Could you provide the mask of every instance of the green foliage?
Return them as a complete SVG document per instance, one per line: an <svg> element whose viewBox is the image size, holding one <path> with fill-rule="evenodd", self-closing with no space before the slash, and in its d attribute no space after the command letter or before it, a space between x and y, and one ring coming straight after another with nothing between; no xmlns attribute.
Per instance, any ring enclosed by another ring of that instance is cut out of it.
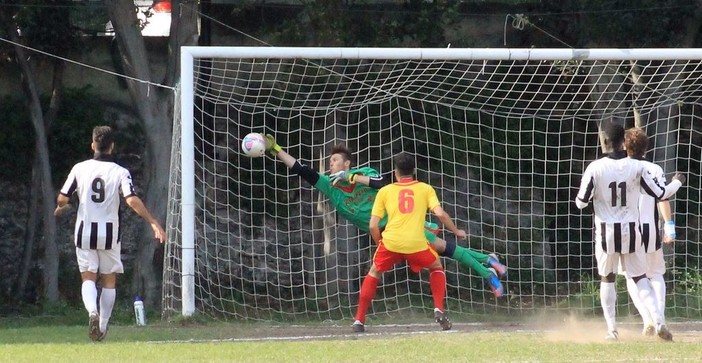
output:
<svg viewBox="0 0 702 363"><path fill-rule="evenodd" d="M23 37L27 43L48 53L61 55L65 54L70 50L79 50L81 45L81 40L70 21L70 6L73 2L69 0L36 0L26 2L19 9L15 17L18 27Z"/></svg>
<svg viewBox="0 0 702 363"><path fill-rule="evenodd" d="M406 1L401 9L387 9L381 12L349 12L348 16L352 17L351 25L344 37L347 41L346 44L350 46L404 46L445 47L447 42L446 33L461 19L460 8L461 4L457 1L437 1L429 2L421 0Z"/></svg>
<svg viewBox="0 0 702 363"><path fill-rule="evenodd" d="M90 140L93 127L104 124L104 110L98 97L89 86L79 89L67 89L64 93L63 104L56 121L51 126L49 133L49 145L53 176L55 184L63 181L73 165L78 161L91 157Z"/></svg>
<svg viewBox="0 0 702 363"><path fill-rule="evenodd" d="M702 298L702 274L699 270L695 269L685 269L681 270L674 270L675 280L678 281L678 285L688 294L696 295L698 298Z"/></svg>
<svg viewBox="0 0 702 363"><path fill-rule="evenodd" d="M682 41L686 34L685 24L695 12L696 2L692 0L643 0L635 2L623 0L567 0L543 2L533 11L540 15L529 17L530 22L552 35L548 36L541 31L529 30L529 45L540 47L558 46L562 47L563 43L552 38L562 41L567 45L576 48L591 47L676 47L683 46Z"/></svg>
<svg viewBox="0 0 702 363"><path fill-rule="evenodd" d="M49 146L53 180L54 184L62 182L75 162L91 157L90 136L94 126L105 124L103 103L90 86L78 89L65 89L62 105L58 115L47 134ZM0 155L13 156L0 159L0 175L4 180L28 184L35 151L34 131L25 102L18 97L6 96L0 99L0 115L3 115L3 130L0 134ZM119 132L116 142L119 153L135 153L143 150L145 140L135 135L142 135L144 131L137 125L129 125ZM50 101L44 96L41 101L44 106Z"/></svg>
<svg viewBox="0 0 702 363"><path fill-rule="evenodd" d="M671 315L689 316L691 314L698 315L702 306L702 274L697 268L691 267L674 269L670 272L674 277L675 285L668 291L669 301L672 296L673 303L667 303L668 307L673 310Z"/></svg>
<svg viewBox="0 0 702 363"><path fill-rule="evenodd" d="M266 42L273 45L300 46L308 45L321 46L406 46L446 47L446 35L461 19L461 1L438 1L410 0L399 6L395 4L380 5L362 2L344 3L335 0L311 1L302 1L302 7L291 7L283 10L279 8L258 10L276 19L270 22L262 21L256 31L267 36ZM232 10L239 17L245 17L257 10L253 3L245 3Z"/></svg>
<svg viewBox="0 0 702 363"><path fill-rule="evenodd" d="M21 182L26 183L31 175L31 166L35 150L34 135L33 129L29 120L29 113L25 104L18 99L10 96L6 96L0 100L0 115L2 115L3 130L0 134L0 155L5 155L6 157L0 158L0 177L4 180Z"/></svg>

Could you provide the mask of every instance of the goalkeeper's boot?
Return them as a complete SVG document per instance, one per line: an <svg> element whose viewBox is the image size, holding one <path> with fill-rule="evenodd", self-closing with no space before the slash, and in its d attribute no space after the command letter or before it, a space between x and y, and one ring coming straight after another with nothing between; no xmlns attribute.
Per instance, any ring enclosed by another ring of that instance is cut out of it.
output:
<svg viewBox="0 0 702 363"><path fill-rule="evenodd" d="M672 333L670 332L665 324L658 324L656 327L656 333L658 337L665 341L672 341L673 339Z"/></svg>
<svg viewBox="0 0 702 363"><path fill-rule="evenodd" d="M618 341L618 334L617 330L615 330L608 332L609 333L605 336L605 340L614 342Z"/></svg>
<svg viewBox="0 0 702 363"><path fill-rule="evenodd" d="M498 259L496 254L492 253L490 253L487 262L488 266L495 270L499 278L504 278L507 274L507 268L504 264L500 263Z"/></svg>
<svg viewBox="0 0 702 363"><path fill-rule="evenodd" d="M447 317L447 314L436 307L434 310L435 319L437 323L441 326L442 330L450 330L452 326L452 324Z"/></svg>
<svg viewBox="0 0 702 363"><path fill-rule="evenodd" d="M364 332L365 332L365 327L363 323L361 321L357 320L352 324L353 332L359 333Z"/></svg>
<svg viewBox="0 0 702 363"><path fill-rule="evenodd" d="M647 336L654 336L656 335L655 326L653 325L648 324L644 326L642 333L642 335Z"/></svg>
<svg viewBox="0 0 702 363"><path fill-rule="evenodd" d="M88 334L89 338L93 341L97 341L99 337L100 333L99 324L99 316L98 312L93 312L90 314L89 321L89 330Z"/></svg>
<svg viewBox="0 0 702 363"><path fill-rule="evenodd" d="M504 288L499 279L495 271L491 268L489 269L494 273L489 276L489 277L485 279L486 283L497 299L505 294Z"/></svg>

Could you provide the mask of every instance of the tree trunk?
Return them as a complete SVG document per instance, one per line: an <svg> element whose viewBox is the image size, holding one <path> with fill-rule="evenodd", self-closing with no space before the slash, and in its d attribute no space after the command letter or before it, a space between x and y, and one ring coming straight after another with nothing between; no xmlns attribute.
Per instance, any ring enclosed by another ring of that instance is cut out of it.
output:
<svg viewBox="0 0 702 363"><path fill-rule="evenodd" d="M166 209L168 190L174 92L148 84L155 78L151 73L145 45L141 35L132 0L105 0L106 9L115 31L118 46L126 74L141 81L128 80L128 90L144 128L147 143L144 161L145 204L152 214L161 222L165 222ZM197 37L197 6L195 2L182 2L175 0L172 5L172 18L168 68L164 79L169 85L175 83L179 69L179 46L184 45L196 45ZM160 301L161 271L154 268L155 252L159 247L152 237L152 230L144 224L141 240L138 244L138 253L132 287L133 292L141 294L147 305L156 306ZM157 261L160 267L162 261Z"/></svg>
<svg viewBox="0 0 702 363"><path fill-rule="evenodd" d="M171 147L170 136L171 112L161 110L160 117L156 117L151 121L161 124L169 132L147 132L147 156L144 163L145 167L146 193L147 198L145 204L154 216L165 226L168 196L168 187L170 167L170 151ZM137 262L138 273L134 273L133 288L134 292L142 291L145 303L152 307L160 306L162 279L163 254L156 254L157 249L162 251L163 249L153 237L153 232L148 224L144 223L143 228L142 239L139 244ZM162 134L170 135L168 140L162 140ZM172 102L164 102L169 105L172 110Z"/></svg>
<svg viewBox="0 0 702 363"><path fill-rule="evenodd" d="M53 214L54 204L54 190L52 182L48 146L44 119L42 112L36 80L34 76L36 73L22 47L16 44L14 48L24 81L23 86L27 95L30 117L35 134L35 149L39 167L39 173L42 186L40 190L41 197L40 214L42 221L43 249L42 267L43 297L48 303L53 304L58 302L59 295L58 290L58 267L59 259L58 250L55 242L56 226ZM7 34L14 43L21 44L14 22L6 18L5 14L1 14L0 21L6 25Z"/></svg>
<svg viewBox="0 0 702 363"><path fill-rule="evenodd" d="M28 219L26 225L25 239L23 249L23 253L16 285L17 289L17 299L22 302L26 293L26 288L33 257L34 245L36 238L36 228L39 221L38 215L39 207L39 199L41 187L41 179L39 176L39 164L36 158L32 165L32 169L30 191L28 198Z"/></svg>

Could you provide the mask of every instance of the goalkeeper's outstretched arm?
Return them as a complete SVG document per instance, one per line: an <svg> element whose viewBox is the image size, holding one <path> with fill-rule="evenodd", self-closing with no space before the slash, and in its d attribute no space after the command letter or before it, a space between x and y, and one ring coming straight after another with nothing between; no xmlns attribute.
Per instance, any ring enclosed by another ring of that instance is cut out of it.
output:
<svg viewBox="0 0 702 363"><path fill-rule="evenodd" d="M300 163L296 158L284 151L280 145L278 145L273 136L267 133L266 137L267 141L266 150L272 155L280 160L293 172L309 183L314 186L319 179L319 174L315 171L307 166Z"/></svg>

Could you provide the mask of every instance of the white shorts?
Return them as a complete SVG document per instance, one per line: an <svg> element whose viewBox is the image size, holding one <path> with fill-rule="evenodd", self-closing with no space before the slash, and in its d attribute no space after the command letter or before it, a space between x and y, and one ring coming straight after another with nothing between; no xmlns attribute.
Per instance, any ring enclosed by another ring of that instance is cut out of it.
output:
<svg viewBox="0 0 702 363"><path fill-rule="evenodd" d="M123 265L121 261L121 252L119 248L107 250L96 250L76 248L76 253L79 270L82 273L87 271L95 273L105 274L118 273L123 273Z"/></svg>
<svg viewBox="0 0 702 363"><path fill-rule="evenodd" d="M610 274L623 273L625 277L630 278L638 276L645 275L647 271L646 253L641 249L634 253L622 254L618 253L608 254L603 250L600 243L595 243L595 254L599 275L604 277Z"/></svg>
<svg viewBox="0 0 702 363"><path fill-rule="evenodd" d="M661 275L665 274L666 270L665 262L664 258L663 247L651 253L646 253L647 267L647 277L651 278L655 275Z"/></svg>

